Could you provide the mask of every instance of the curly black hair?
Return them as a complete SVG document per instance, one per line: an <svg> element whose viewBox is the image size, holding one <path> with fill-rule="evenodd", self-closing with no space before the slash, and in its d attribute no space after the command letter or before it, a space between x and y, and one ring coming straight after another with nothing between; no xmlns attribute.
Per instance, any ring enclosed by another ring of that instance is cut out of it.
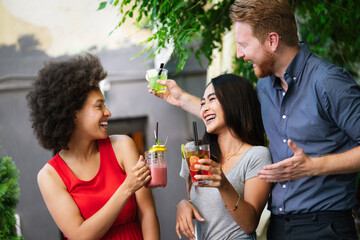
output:
<svg viewBox="0 0 360 240"><path fill-rule="evenodd" d="M102 66L99 58L90 54L83 56L77 56L61 62L51 62L45 63L44 67L40 69L37 77L32 85L32 89L27 96L28 106L30 110L30 119L36 137L43 148L57 152L63 149L68 149L68 143L75 128L75 124L76 112L82 108L90 91L99 89L99 82L104 79L107 75Z"/></svg>

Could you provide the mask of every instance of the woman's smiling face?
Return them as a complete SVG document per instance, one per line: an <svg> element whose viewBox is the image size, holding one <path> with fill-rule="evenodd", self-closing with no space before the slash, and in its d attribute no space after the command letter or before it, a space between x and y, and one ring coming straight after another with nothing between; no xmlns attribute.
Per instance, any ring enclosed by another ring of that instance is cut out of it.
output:
<svg viewBox="0 0 360 240"><path fill-rule="evenodd" d="M225 119L223 110L221 105L217 97L216 96L213 84L210 83L206 89L205 89L203 97L201 100L201 109L200 111L202 120L204 121L206 128L207 133L218 134L226 127L225 124Z"/></svg>
<svg viewBox="0 0 360 240"><path fill-rule="evenodd" d="M102 139L107 137L107 131L108 119L111 115L110 111L106 108L105 104L105 100L100 90L94 90L90 91L82 109L78 110L76 117L78 122L75 130L85 136L88 136L94 139Z"/></svg>

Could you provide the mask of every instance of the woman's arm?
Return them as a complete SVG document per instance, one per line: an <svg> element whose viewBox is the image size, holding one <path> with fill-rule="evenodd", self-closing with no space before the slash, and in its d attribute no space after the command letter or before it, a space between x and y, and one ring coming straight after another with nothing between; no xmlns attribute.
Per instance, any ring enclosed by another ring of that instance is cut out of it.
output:
<svg viewBox="0 0 360 240"><path fill-rule="evenodd" d="M240 198L240 197L229 181L226 178L224 185L218 189L219 191L226 207L231 215L238 225L242 228L245 233L249 234L255 231L257 227L263 210L266 204L269 194L272 185L257 177L249 179L245 182L244 193L244 198ZM236 204L238 204L236 208Z"/></svg>
<svg viewBox="0 0 360 240"><path fill-rule="evenodd" d="M38 184L45 203L49 211L57 225L66 236L70 239L74 239L78 240L85 239L98 239L105 235L126 203L130 196L147 182L150 178L148 175L148 169L144 163L139 161L131 170L123 184L117 189L113 195L103 207L91 217L85 220L82 216L78 207L68 191L66 187L57 173L48 163L40 171L38 175Z"/></svg>
<svg viewBox="0 0 360 240"><path fill-rule="evenodd" d="M197 210L192 204L190 201L184 199L179 202L177 206L177 212L176 225L175 230L179 238L180 239L181 239L181 235L180 231L188 238L192 240L195 239L195 231L193 223L193 218L196 218L198 221L203 222L205 221L201 216Z"/></svg>
<svg viewBox="0 0 360 240"><path fill-rule="evenodd" d="M141 187L135 194L137 204L138 208L138 214L141 225L143 236L145 240L160 240L160 229L154 201L151 190L145 187ZM113 136L111 137L113 145L117 146L115 153L117 157L124 167L126 173L131 169L136 162L139 157L139 153L136 146L134 142L130 137L125 140L119 142L119 136Z"/></svg>
<svg viewBox="0 0 360 240"><path fill-rule="evenodd" d="M228 209L235 222L242 228L245 233L249 234L255 231L259 222L261 214L266 204L269 194L271 188L271 184L257 177L246 180L244 188L244 198L241 198L232 185L228 180L222 170L220 164L217 163L210 159L200 159L198 163L202 163L195 166L196 168L212 172L212 175L196 175L195 178L206 180L211 180L213 182L202 186L209 187L217 187L224 202L224 208ZM210 164L207 166L202 164Z"/></svg>
<svg viewBox="0 0 360 240"><path fill-rule="evenodd" d="M146 188L147 187L143 187L143 188L136 192L136 201L137 201L139 217L142 229L144 239L147 240L159 240L160 238L160 228L154 201L151 190Z"/></svg>

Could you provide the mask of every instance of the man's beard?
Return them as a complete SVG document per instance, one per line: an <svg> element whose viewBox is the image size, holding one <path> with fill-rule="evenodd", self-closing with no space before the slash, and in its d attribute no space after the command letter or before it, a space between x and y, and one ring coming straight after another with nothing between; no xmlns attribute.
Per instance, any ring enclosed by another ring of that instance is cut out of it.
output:
<svg viewBox="0 0 360 240"><path fill-rule="evenodd" d="M255 75L259 78L263 78L268 76L273 73L273 68L275 61L275 54L269 51L265 50L264 53L263 60L261 63L257 64L256 63L256 68L254 69Z"/></svg>

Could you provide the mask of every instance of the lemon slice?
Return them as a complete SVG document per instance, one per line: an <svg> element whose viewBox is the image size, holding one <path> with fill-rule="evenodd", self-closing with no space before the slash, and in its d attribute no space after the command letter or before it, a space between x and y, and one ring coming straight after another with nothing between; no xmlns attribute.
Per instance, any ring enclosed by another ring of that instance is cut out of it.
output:
<svg viewBox="0 0 360 240"><path fill-rule="evenodd" d="M181 144L181 150L182 158L185 159L186 159L187 153L188 153L186 148L184 144Z"/></svg>
<svg viewBox="0 0 360 240"><path fill-rule="evenodd" d="M153 69L149 70L148 70L145 77L148 82L149 80L150 79L157 76L158 74L157 70Z"/></svg>
<svg viewBox="0 0 360 240"><path fill-rule="evenodd" d="M153 145L149 150L149 152L155 152L160 151L167 152L167 148L166 150L165 145Z"/></svg>

